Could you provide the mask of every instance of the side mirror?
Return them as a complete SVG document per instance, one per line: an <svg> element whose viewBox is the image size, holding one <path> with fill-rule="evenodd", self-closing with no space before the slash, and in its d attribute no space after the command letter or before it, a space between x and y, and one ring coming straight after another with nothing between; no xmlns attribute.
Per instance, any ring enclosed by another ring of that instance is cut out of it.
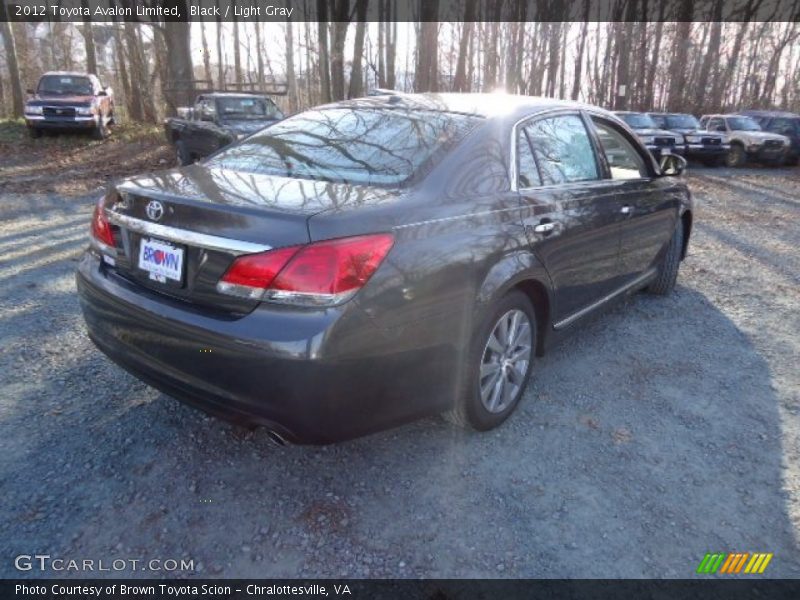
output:
<svg viewBox="0 0 800 600"><path fill-rule="evenodd" d="M35 95L35 91L33 89L29 88L26 91L27 94L31 95Z"/></svg>
<svg viewBox="0 0 800 600"><path fill-rule="evenodd" d="M101 89L97 94L98 97L104 97L108 95L105 89Z"/></svg>
<svg viewBox="0 0 800 600"><path fill-rule="evenodd" d="M675 154L670 154L661 156L659 163L662 175L667 176L678 176L682 175L686 168L688 162L683 157Z"/></svg>

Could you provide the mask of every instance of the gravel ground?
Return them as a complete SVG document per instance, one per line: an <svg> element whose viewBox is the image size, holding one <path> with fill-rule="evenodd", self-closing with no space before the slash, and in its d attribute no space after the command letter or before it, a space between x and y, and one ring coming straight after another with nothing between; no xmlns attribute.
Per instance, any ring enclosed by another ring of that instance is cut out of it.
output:
<svg viewBox="0 0 800 600"><path fill-rule="evenodd" d="M666 299L639 295L588 325L537 363L535 376L517 413L502 429L486 434L465 433L434 418L356 441L325 447L275 447L263 431L250 432L209 417L147 387L112 364L86 339L72 279L77 258L85 242L92 197L0 194L0 474L0 577L18 576L12 557L39 552L71 559L194 559L197 577L688 577L706 552L774 552L768 576L800 577L800 447L797 428L800 417L800 176L797 169L732 171L697 169L689 176L698 204L696 232L675 293ZM122 571L119 576L158 576L164 573Z"/></svg>

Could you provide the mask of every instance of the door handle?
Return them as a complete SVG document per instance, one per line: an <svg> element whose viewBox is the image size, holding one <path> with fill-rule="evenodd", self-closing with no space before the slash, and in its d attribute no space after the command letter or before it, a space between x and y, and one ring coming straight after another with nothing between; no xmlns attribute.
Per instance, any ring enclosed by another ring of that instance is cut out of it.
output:
<svg viewBox="0 0 800 600"><path fill-rule="evenodd" d="M621 209L621 213L626 215L630 215L633 214L633 207L629 205L624 205Z"/></svg>
<svg viewBox="0 0 800 600"><path fill-rule="evenodd" d="M545 223L541 223L533 227L534 233L547 234L552 232L555 228L555 223L551 222L547 222Z"/></svg>

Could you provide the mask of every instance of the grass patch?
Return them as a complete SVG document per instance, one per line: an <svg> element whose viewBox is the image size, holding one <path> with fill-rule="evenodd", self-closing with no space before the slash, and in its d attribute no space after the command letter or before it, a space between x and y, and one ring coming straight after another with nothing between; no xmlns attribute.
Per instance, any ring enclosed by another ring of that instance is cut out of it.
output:
<svg viewBox="0 0 800 600"><path fill-rule="evenodd" d="M111 128L112 133L108 139L101 141L93 140L88 131L60 131L56 133L45 132L43 137L35 139L31 138L23 119L0 119L0 144L17 145L21 144L27 147L34 148L52 149L56 150L108 143L135 143L139 142L158 143L165 140L162 126L157 124L128 122L124 122Z"/></svg>

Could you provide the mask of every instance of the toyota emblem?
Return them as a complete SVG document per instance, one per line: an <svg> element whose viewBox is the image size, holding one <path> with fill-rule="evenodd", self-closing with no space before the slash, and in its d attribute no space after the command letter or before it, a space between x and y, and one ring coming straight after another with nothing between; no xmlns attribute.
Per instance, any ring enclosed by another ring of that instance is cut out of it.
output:
<svg viewBox="0 0 800 600"><path fill-rule="evenodd" d="M146 207L146 213L149 218L154 221L157 221L161 219L164 213L164 208L161 202L155 200L151 200Z"/></svg>

